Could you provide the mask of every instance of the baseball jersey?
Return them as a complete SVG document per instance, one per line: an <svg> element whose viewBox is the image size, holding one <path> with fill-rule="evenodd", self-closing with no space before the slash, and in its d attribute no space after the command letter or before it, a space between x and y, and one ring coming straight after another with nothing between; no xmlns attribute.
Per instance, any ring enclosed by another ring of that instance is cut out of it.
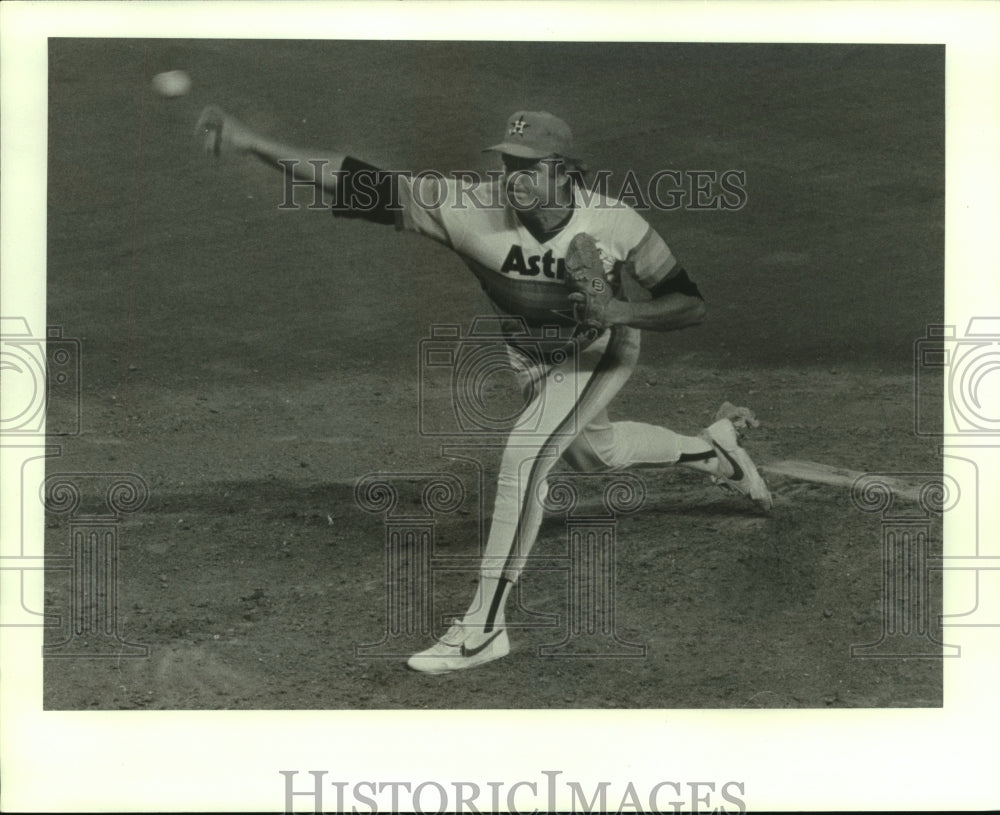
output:
<svg viewBox="0 0 1000 815"><path fill-rule="evenodd" d="M638 283L649 290L665 279L676 263L667 244L634 209L610 197L593 194L573 186L574 207L568 220L558 232L537 236L523 224L512 207L502 205L502 190L497 182L471 190L460 187L456 181L434 174L399 178L398 196L401 210L396 227L421 234L455 250L478 280L498 315L521 317L534 337L544 326L559 326L561 336L569 337L575 325L565 279L565 259L572 237L583 231L594 237L610 284L618 291L623 266L627 264Z"/></svg>

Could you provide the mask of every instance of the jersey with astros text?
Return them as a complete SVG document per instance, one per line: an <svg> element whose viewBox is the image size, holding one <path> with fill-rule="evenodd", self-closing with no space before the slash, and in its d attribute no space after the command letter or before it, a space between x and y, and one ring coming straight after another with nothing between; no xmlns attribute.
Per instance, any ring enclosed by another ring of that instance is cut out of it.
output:
<svg viewBox="0 0 1000 815"><path fill-rule="evenodd" d="M568 337L575 326L565 281L565 259L572 236L584 231L594 238L604 264L606 278L616 291L622 286L621 273L626 264L637 283L649 290L666 278L676 262L664 240L635 210L612 198L574 187L574 207L568 222L556 233L537 237L522 223L513 207L501 205L496 184L470 193L452 180L435 174L399 178L399 200L402 210L396 226L431 238L454 250L476 276L498 315L520 317L533 336L540 336L543 329L558 327L560 335Z"/></svg>

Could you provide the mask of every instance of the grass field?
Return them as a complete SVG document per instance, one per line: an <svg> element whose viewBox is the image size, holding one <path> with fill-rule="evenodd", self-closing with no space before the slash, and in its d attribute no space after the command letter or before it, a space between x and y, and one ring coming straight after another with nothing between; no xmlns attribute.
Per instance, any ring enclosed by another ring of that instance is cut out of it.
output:
<svg viewBox="0 0 1000 815"><path fill-rule="evenodd" d="M640 366L612 407L612 415L696 432L724 399L752 406L764 424L747 443L761 465L801 459L862 472L894 473L917 484L942 469L934 441L914 434L913 347L928 325L944 320L944 47L934 46L106 40L53 39L49 55L48 321L82 343L82 432L66 439L49 472L134 472L149 486L149 504L120 524L118 633L149 648L145 659L47 659L43 700L48 709L935 707L943 703L940 659L854 659L850 647L878 641L883 629L883 516L859 510L848 489L773 476L777 507L769 518L687 473L644 471L645 507L616 521L616 631L622 640L644 647L642 658L539 656L567 622L565 573L541 569L526 576L512 655L488 669L437 679L407 673L400 658L358 657L355 648L378 641L387 630L385 520L358 507L352 484L365 473L458 474L469 492L461 510L438 519L435 546L456 564L433 583L434 626L466 604L499 452L479 452L480 470L462 468L442 454L443 438L418 433L418 396L432 412L451 409L445 384L420 391L420 344L437 324L468 324L488 306L459 260L430 241L315 211L280 211L282 178L259 164L201 156L190 133L202 104L219 103L255 128L299 145L341 148L376 163L410 169L488 169L480 149L495 140L514 109L547 109L569 120L589 166L646 177L661 169L743 171L748 201L739 211L649 211L648 216L706 294L710 317L696 330L644 337ZM150 93L150 76L179 66L195 78L191 95L167 101ZM564 518L551 516L535 550L550 561L567 545ZM67 555L69 520L48 520L47 553ZM47 579L47 604L67 608L70 579L56 572ZM926 519L931 553L941 547L940 519ZM929 620L940 612L939 581L929 580ZM423 642L404 635L396 645L403 652Z"/></svg>

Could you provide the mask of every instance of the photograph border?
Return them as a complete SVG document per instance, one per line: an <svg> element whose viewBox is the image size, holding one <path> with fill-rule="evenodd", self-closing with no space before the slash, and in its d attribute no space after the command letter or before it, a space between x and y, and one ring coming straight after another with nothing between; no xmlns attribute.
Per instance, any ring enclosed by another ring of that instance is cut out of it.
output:
<svg viewBox="0 0 1000 815"><path fill-rule="evenodd" d="M995 767L1000 765L1000 703L993 684L1000 671L997 626L948 629L948 641L961 647L961 658L944 661L944 708L915 710L349 711L189 712L185 711L59 712L42 710L42 628L5 627L0 637L2 810L7 811L277 811L285 804L286 772L296 772L304 789L311 770L331 781L453 785L457 782L535 783L543 790L546 770L584 783L606 778L620 793L628 784L645 791L659 784L744 784L739 796L749 810L986 808L1000 805ZM648 40L652 30L675 42L933 42L946 44L946 323L964 328L972 318L1000 314L997 291L1000 166L995 145L1000 142L1000 5L963 1L930 3L736 2L714 3L284 3L280 5L229 3L17 3L0 6L0 119L2 123L1 266L3 315L23 315L31 326L45 326L47 38L61 36L289 39ZM47 450L44 438L4 440L0 447L3 505L26 508L19 518L5 511L0 522L4 558L32 557L22 542L42 540L43 508L21 500L22 475ZM984 500L978 519L962 513L945 519L945 543L998 530L996 501ZM972 438L965 445L982 460L982 496L994 495L1000 439ZM956 571L944 570L944 609L965 605L948 601L967 585ZM8 620L21 600L15 591L0 594L0 615ZM526 791L517 798L528 810L545 802ZM308 793L294 805L311 811ZM40 586L34 607L43 608Z"/></svg>

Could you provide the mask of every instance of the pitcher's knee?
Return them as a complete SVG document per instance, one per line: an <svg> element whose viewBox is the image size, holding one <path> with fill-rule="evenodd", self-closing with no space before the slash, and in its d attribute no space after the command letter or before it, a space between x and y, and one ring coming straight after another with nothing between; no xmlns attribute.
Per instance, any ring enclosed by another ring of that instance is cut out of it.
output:
<svg viewBox="0 0 1000 815"><path fill-rule="evenodd" d="M563 456L564 461L575 470L582 472L604 472L619 469L626 463L613 445L595 445L585 436L581 436L567 449Z"/></svg>
<svg viewBox="0 0 1000 815"><path fill-rule="evenodd" d="M549 452L543 452L529 448L508 448L504 453L497 479L497 506L513 507L515 512L521 507L526 496L541 499L544 495L546 478L559 457Z"/></svg>

